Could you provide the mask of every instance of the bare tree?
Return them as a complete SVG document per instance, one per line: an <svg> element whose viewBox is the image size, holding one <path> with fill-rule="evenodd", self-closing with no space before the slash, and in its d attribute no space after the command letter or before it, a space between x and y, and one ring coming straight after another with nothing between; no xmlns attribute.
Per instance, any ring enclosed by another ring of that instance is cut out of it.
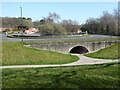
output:
<svg viewBox="0 0 120 90"><path fill-rule="evenodd" d="M68 33L75 32L80 28L79 25L80 24L76 21L68 20L62 20L61 24L65 27Z"/></svg>
<svg viewBox="0 0 120 90"><path fill-rule="evenodd" d="M104 11L102 16L99 18L90 18L86 20L86 24L84 25L87 30L88 28L89 32L89 33L94 34L100 34L115 35L119 35L118 26L118 10L114 10L114 13L112 14L108 13L108 11Z"/></svg>
<svg viewBox="0 0 120 90"><path fill-rule="evenodd" d="M41 20L43 20L49 23L59 23L60 16L54 12L55 13L49 13L49 16L45 18L45 17Z"/></svg>

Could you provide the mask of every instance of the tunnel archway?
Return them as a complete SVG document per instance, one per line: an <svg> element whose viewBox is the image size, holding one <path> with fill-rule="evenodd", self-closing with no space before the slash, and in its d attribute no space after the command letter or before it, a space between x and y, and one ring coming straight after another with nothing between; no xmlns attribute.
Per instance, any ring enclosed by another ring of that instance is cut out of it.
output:
<svg viewBox="0 0 120 90"><path fill-rule="evenodd" d="M88 49L83 46L77 46L73 48L72 48L69 53L82 54L88 53L89 52Z"/></svg>

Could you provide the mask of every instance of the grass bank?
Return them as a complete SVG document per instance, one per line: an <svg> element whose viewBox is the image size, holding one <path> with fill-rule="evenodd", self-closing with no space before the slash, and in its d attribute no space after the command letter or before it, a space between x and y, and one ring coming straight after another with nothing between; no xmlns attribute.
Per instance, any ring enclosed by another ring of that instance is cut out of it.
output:
<svg viewBox="0 0 120 90"><path fill-rule="evenodd" d="M29 45L33 44L46 43L67 43L80 42L90 42L103 41L107 41L120 40L120 38L107 38L103 39L86 39L72 40L63 40L49 41L28 41L24 42L24 44Z"/></svg>
<svg viewBox="0 0 120 90"><path fill-rule="evenodd" d="M120 45L120 43L113 45L109 47L105 48L93 53L85 54L85 56L93 58L106 59L119 59L120 58L119 53L119 48L118 48Z"/></svg>
<svg viewBox="0 0 120 90"><path fill-rule="evenodd" d="M76 56L68 54L64 54L51 51L40 50L28 47L23 46L21 43L22 42L3 42L2 45L2 64L3 66L8 65L34 65L49 64L64 64L73 62L78 60L79 58Z"/></svg>
<svg viewBox="0 0 120 90"><path fill-rule="evenodd" d="M92 89L99 88L118 88L116 89L120 88L119 83L120 80L119 75L120 71L118 67L119 67L120 63L106 63L108 64L92 65L77 66L67 67L63 67L45 68L22 68L16 69L18 68L12 69L3 69L2 72L2 87L5 88L25 88L70 88L75 89L75 88L79 89L86 88L94 88Z"/></svg>

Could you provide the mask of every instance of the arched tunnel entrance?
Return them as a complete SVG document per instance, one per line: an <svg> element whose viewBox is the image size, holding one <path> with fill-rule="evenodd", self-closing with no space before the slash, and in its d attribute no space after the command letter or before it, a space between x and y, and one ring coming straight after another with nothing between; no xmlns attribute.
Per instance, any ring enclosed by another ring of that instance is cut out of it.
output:
<svg viewBox="0 0 120 90"><path fill-rule="evenodd" d="M69 53L81 54L85 54L85 53L89 52L88 49L82 46L77 46L73 48L72 48Z"/></svg>

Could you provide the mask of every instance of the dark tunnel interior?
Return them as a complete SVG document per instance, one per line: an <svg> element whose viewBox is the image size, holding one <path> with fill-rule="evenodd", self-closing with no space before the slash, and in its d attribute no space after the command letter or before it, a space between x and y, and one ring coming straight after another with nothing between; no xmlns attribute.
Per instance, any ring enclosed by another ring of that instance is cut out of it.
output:
<svg viewBox="0 0 120 90"><path fill-rule="evenodd" d="M88 49L82 46L77 46L73 48L72 48L69 53L80 54L84 54L89 52Z"/></svg>

